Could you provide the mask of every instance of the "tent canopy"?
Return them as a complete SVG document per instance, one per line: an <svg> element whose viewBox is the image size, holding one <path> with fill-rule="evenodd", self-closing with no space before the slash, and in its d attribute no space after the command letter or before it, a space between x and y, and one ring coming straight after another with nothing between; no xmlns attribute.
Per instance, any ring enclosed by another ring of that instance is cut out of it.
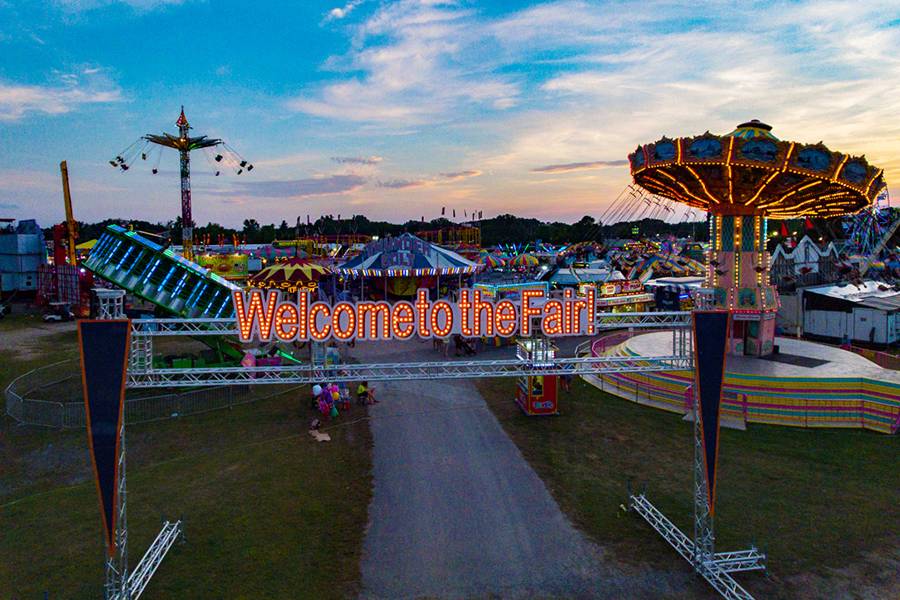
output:
<svg viewBox="0 0 900 600"><path fill-rule="evenodd" d="M405 233L397 237L390 237L371 242L356 256L339 267L339 272L346 275L380 276L397 277L470 274L476 271L478 265L456 253L425 241L409 233Z"/></svg>
<svg viewBox="0 0 900 600"><path fill-rule="evenodd" d="M253 276L247 284L251 287L284 289L292 291L300 287L313 287L312 283L317 282L323 276L328 274L330 270L320 264L304 259L291 259L285 262L270 265Z"/></svg>

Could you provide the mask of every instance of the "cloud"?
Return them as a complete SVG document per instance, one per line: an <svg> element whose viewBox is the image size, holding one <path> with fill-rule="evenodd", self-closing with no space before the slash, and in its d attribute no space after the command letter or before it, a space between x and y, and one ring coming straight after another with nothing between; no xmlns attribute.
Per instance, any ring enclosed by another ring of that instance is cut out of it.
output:
<svg viewBox="0 0 900 600"><path fill-rule="evenodd" d="M363 0L351 0L342 7L336 7L330 10L326 16L324 22L343 19L349 15L356 7L362 4Z"/></svg>
<svg viewBox="0 0 900 600"><path fill-rule="evenodd" d="M368 179L361 176L350 174L338 174L325 176L291 180L251 182L236 182L237 188L223 193L227 196L243 197L247 196L271 198L299 198L337 194L352 192L364 185Z"/></svg>
<svg viewBox="0 0 900 600"><path fill-rule="evenodd" d="M415 179L396 179L378 182L378 187L392 189L402 189L432 186L443 183L448 183L482 175L482 172L477 170L466 170L464 171L441 173L435 176Z"/></svg>
<svg viewBox="0 0 900 600"><path fill-rule="evenodd" d="M149 12L168 5L178 5L182 4L187 0L55 0L55 4L59 5L62 9L68 12L75 13L89 11L103 8L111 6L122 5L126 6L137 12Z"/></svg>
<svg viewBox="0 0 900 600"><path fill-rule="evenodd" d="M20 205L12 203L10 203L0 202L0 209L7 210L12 210L19 209Z"/></svg>
<svg viewBox="0 0 900 600"><path fill-rule="evenodd" d="M505 110L515 106L518 101L519 89L512 77L493 73L490 65L484 63L484 46L481 60L472 60L472 53L482 43L473 11L457 7L452 3L401 0L381 7L366 21L352 29L351 49L346 55L329 57L325 68L350 73L344 79L308 90L287 102L288 109L330 119L408 126L450 118L466 107Z"/></svg>
<svg viewBox="0 0 900 600"><path fill-rule="evenodd" d="M479 125L485 135L496 139L492 148L473 148L465 158L508 178L509 186L521 185L511 180L522 168L537 172L566 172L533 165L559 166L559 158L596 155L623 159L636 145L661 138L711 132L724 134L746 119L759 118L771 124L778 137L810 143L821 139L834 150L865 154L879 166L888 167L888 178L900 176L900 161L892 166L890 158L897 155L893 142L900 133L895 116L900 110L900 99L894 91L900 84L900 59L890 50L900 44L900 29L889 3L881 2L871 6L852 2L798 2L780 7L743 4L713 4L707 14L687 20L685 6L674 4L643 5L627 2L613 8L575 3L552 3L544 6L582 15L570 23L554 23L554 37L536 35L542 30L531 17L522 25L524 10L492 26L509 50L511 63L531 55L525 44L547 49L552 58L533 69L536 88L529 96L527 110L515 111ZM598 178L612 189L612 198L629 180L626 169L608 169L589 180L561 182L560 195L597 199ZM588 35L580 23L592 23L605 14L620 29L612 42L605 24ZM619 22L625 14L635 22Z"/></svg>
<svg viewBox="0 0 900 600"><path fill-rule="evenodd" d="M431 182L427 180L419 180L395 179L394 180L382 181L378 181L378 187L393 189L403 189L419 187L423 187L429 185Z"/></svg>
<svg viewBox="0 0 900 600"><path fill-rule="evenodd" d="M231 75L231 69L230 65L224 64L217 67L214 71L215 74L220 77L223 77Z"/></svg>
<svg viewBox="0 0 900 600"><path fill-rule="evenodd" d="M439 176L447 180L454 181L460 180L468 178L480 176L482 172L478 170L465 170L465 171L442 173L439 174Z"/></svg>
<svg viewBox="0 0 900 600"><path fill-rule="evenodd" d="M331 160L337 163L342 164L376 165L384 160L383 157L373 155L368 157L331 157Z"/></svg>
<svg viewBox="0 0 900 600"><path fill-rule="evenodd" d="M561 173L610 167L623 166L629 164L625 158L618 160L613 160L569 163L548 165L531 169L532 172L545 173Z"/></svg>
<svg viewBox="0 0 900 600"><path fill-rule="evenodd" d="M17 121L29 113L39 113L47 115L58 115L68 113L84 105L113 103L123 100L121 89L107 77L103 69L92 67L78 71L58 74L59 84L46 86L24 84L7 81L0 81L0 121Z"/></svg>

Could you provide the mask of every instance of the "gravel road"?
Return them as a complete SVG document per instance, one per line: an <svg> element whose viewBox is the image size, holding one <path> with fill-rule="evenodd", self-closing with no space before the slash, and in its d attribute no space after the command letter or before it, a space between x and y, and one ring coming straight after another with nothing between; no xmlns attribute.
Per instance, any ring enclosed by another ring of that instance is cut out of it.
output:
<svg viewBox="0 0 900 600"><path fill-rule="evenodd" d="M363 598L551 598L658 598L669 594L668 577L640 576L640 583L603 558L603 551L577 531L562 513L543 484L495 419L471 380L384 382L375 386L380 403L371 408L374 443L374 489L362 567ZM411 343L359 348L353 352L360 360L386 362L403 355L408 360L434 360L430 344Z"/></svg>

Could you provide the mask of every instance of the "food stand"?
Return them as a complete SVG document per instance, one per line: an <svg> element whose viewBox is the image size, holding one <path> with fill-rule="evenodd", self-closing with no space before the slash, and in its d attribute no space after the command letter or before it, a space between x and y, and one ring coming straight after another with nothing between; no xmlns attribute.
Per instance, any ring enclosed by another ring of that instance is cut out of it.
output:
<svg viewBox="0 0 900 600"><path fill-rule="evenodd" d="M626 312L646 312L654 299L653 294L644 291L644 284L638 280L618 280L596 285L590 284L579 284L579 295L585 295L588 285L596 288L597 307L599 312L611 312L615 313Z"/></svg>
<svg viewBox="0 0 900 600"><path fill-rule="evenodd" d="M531 416L559 414L558 407L558 375L526 375L519 378L516 391L515 402L526 415ZM529 362L534 366L552 366L557 348L549 339L543 338L520 339L517 343L517 358Z"/></svg>

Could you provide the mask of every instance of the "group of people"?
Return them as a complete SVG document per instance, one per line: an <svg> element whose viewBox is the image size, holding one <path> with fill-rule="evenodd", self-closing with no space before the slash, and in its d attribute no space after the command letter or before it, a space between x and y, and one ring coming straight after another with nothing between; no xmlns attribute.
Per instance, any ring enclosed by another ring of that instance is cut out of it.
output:
<svg viewBox="0 0 900 600"><path fill-rule="evenodd" d="M344 383L324 383L314 385L311 390L311 408L318 411L323 418L330 419L338 417L341 411L348 411L351 407L351 396L349 387ZM356 404L362 406L377 403L374 395L374 391L369 385L367 381L363 381L356 387Z"/></svg>

